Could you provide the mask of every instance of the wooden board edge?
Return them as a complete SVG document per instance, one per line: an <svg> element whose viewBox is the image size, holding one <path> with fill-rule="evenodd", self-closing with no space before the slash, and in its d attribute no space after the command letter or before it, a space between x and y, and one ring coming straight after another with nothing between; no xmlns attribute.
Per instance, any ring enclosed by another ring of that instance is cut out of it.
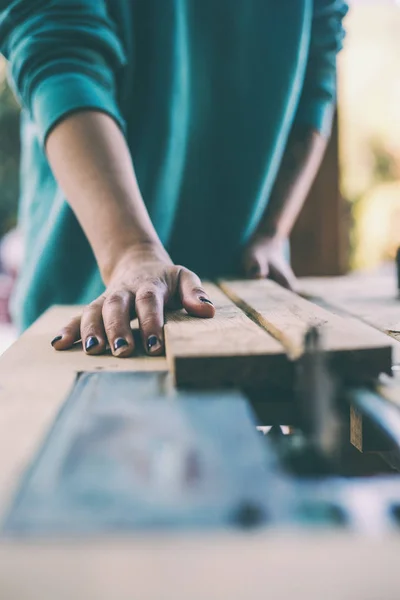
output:
<svg viewBox="0 0 400 600"><path fill-rule="evenodd" d="M366 417L352 404L350 406L350 441L353 446L362 453L385 453L393 450L393 445L387 440L384 437L375 425Z"/></svg>
<svg viewBox="0 0 400 600"><path fill-rule="evenodd" d="M290 338L284 334L270 322L266 322L253 307L240 297L234 291L229 285L230 281L220 279L216 282L218 286L226 296L252 320L258 326L269 334L282 345L286 353L290 360L298 359L299 355L299 350L297 346L291 342Z"/></svg>
<svg viewBox="0 0 400 600"><path fill-rule="evenodd" d="M207 388L214 387L229 387L234 386L243 387L249 384L262 386L273 385L280 386L284 389L292 389L294 381L294 364L288 360L284 354L268 355L262 355L245 356L207 356L190 358L186 356L170 355L168 359L169 367L177 387L203 387Z"/></svg>

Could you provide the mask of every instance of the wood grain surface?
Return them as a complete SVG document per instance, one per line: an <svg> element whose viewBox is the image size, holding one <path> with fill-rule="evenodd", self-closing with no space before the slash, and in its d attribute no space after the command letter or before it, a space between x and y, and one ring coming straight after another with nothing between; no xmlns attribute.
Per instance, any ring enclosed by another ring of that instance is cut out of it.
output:
<svg viewBox="0 0 400 600"><path fill-rule="evenodd" d="M307 278L301 280L301 291L315 302L341 315L352 315L387 335L392 344L394 368L393 372L394 378L382 377L377 385L377 392L390 402L396 403L400 408L400 373L396 365L400 365L400 300L397 289L395 268L393 264L387 264L378 270L371 272L357 272L344 277L326 278ZM378 430L369 420L364 418L354 406L350 414L350 430L352 443L362 452L383 452L387 453L390 447Z"/></svg>
<svg viewBox="0 0 400 600"><path fill-rule="evenodd" d="M395 363L400 364L400 300L396 282L396 275L394 265L389 264L376 271L370 272L357 272L344 277L326 278L306 278L301 280L301 291L315 302L321 303L328 308L342 314L352 315L358 318L379 330L391 336L393 340L393 358Z"/></svg>
<svg viewBox="0 0 400 600"><path fill-rule="evenodd" d="M323 349L331 359L331 364L336 373L347 379L354 381L368 377L378 376L382 372L391 373L392 355L391 343L386 335L352 317L342 317L314 304L268 280L257 281L224 281L220 283L222 290L258 323L282 343L291 358L296 359L302 355L304 349L303 344L304 335L310 326L316 327L321 331Z"/></svg>
<svg viewBox="0 0 400 600"><path fill-rule="evenodd" d="M46 600L130 600L135 597L144 600L195 600L227 598L234 600L252 600L266 594L276 599L336 600L373 599L398 600L398 560L400 541L398 534L366 538L347 533L299 531L282 533L266 529L256 533L241 532L174 535L157 533L79 541L69 538L56 542L44 539L24 542L0 540L0 597L9 600L41 599ZM56 353L49 342L66 319L76 313L77 307L59 307L48 311L0 360L0 514L13 493L20 476L41 444L42 440L75 382L77 373L85 371L167 371L167 360L139 357L126 360L116 359L110 356L88 357L78 348L70 352ZM242 333L235 337L228 322L239 318L229 302L221 331L231 331L229 360L240 352ZM172 323L181 324L185 319L175 316L167 326L167 332ZM258 351L263 360L270 356L263 345ZM285 356L277 342L274 350L279 357ZM218 305L218 294L210 295ZM271 339L266 336L271 350Z"/></svg>
<svg viewBox="0 0 400 600"><path fill-rule="evenodd" d="M214 284L206 284L206 290L216 307L216 316L212 319L201 319L190 317L184 310L168 314L165 328L166 352L169 364L178 386L193 386L202 387L223 386L274 383L288 386L292 384L292 366L288 360L283 346L263 329L249 319L243 311L239 308Z"/></svg>

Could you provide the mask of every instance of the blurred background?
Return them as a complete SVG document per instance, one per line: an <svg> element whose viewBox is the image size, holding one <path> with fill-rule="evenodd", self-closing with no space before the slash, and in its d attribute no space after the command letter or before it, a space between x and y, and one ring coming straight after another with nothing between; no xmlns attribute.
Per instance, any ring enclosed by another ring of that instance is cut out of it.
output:
<svg viewBox="0 0 400 600"><path fill-rule="evenodd" d="M0 354L11 344L15 337L15 332L12 326L8 307L13 285L18 272L18 264L21 259L21 243L16 229L17 221L19 182L19 158L20 154L19 133L19 108L14 96L7 83L5 62L0 55Z"/></svg>
<svg viewBox="0 0 400 600"><path fill-rule="evenodd" d="M344 51L340 54L338 67L339 73L338 118L324 165L293 235L292 248L295 270L300 275L339 275L353 269L371 269L393 259L400 240L400 5L393 0L349 0L351 9L345 23L347 34ZM19 172L19 108L6 81L6 66L0 56L0 354L15 337L8 308L9 299L22 256L21 242L16 229L18 205Z"/></svg>
<svg viewBox="0 0 400 600"><path fill-rule="evenodd" d="M400 3L385 1L366 2L359 0L352 3L346 22L347 36L343 53L339 56L339 149L341 193L350 205L352 219L351 223L350 268L374 268L383 261L394 258L395 252L400 242Z"/></svg>

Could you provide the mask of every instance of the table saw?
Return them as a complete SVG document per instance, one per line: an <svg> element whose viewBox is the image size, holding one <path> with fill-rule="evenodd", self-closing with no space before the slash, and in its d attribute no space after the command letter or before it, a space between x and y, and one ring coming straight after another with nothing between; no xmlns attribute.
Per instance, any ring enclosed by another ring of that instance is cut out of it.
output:
<svg viewBox="0 0 400 600"><path fill-rule="evenodd" d="M399 598L398 555L400 551L400 308L394 273L389 270L375 275L354 275L342 278L302 280L300 296L266 281L223 281L207 284L207 291L217 307L214 320L193 319L182 310L166 315L166 357L152 358L140 352L130 359L85 355L78 343L72 351L55 352L48 341L79 307L54 307L42 316L0 359L0 599L153 599L274 598L393 600Z"/></svg>

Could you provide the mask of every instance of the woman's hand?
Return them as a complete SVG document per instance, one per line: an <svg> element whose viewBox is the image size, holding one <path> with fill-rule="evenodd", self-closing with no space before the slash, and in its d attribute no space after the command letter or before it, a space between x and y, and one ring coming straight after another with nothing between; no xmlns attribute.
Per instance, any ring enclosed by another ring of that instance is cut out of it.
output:
<svg viewBox="0 0 400 600"><path fill-rule="evenodd" d="M270 278L287 289L296 290L296 278L288 262L285 257L285 241L275 237L269 237L265 235L255 235L248 245L244 253L243 260L243 271L247 278L255 279Z"/></svg>
<svg viewBox="0 0 400 600"><path fill-rule="evenodd" d="M245 275L250 278L264 278L269 277L285 288L295 290L297 286L295 276L285 256L285 245L303 205L307 197L320 165L326 148L327 140L323 135L307 126L296 123L292 129L270 197L259 223L244 253L243 260L243 267Z"/></svg>
<svg viewBox="0 0 400 600"><path fill-rule="evenodd" d="M134 341L130 325L131 320L137 316L144 346L150 355L161 355L164 350L163 326L165 308L175 309L183 307L191 315L203 318L212 318L215 313L215 308L205 292L197 275L181 266L175 266L161 245L147 243L134 246L126 251L116 264L110 276L105 293L84 308L82 316L73 319L62 329L51 343L56 350L65 350L81 339L86 353L94 355L104 353L108 344L114 356L129 357L134 352Z"/></svg>

